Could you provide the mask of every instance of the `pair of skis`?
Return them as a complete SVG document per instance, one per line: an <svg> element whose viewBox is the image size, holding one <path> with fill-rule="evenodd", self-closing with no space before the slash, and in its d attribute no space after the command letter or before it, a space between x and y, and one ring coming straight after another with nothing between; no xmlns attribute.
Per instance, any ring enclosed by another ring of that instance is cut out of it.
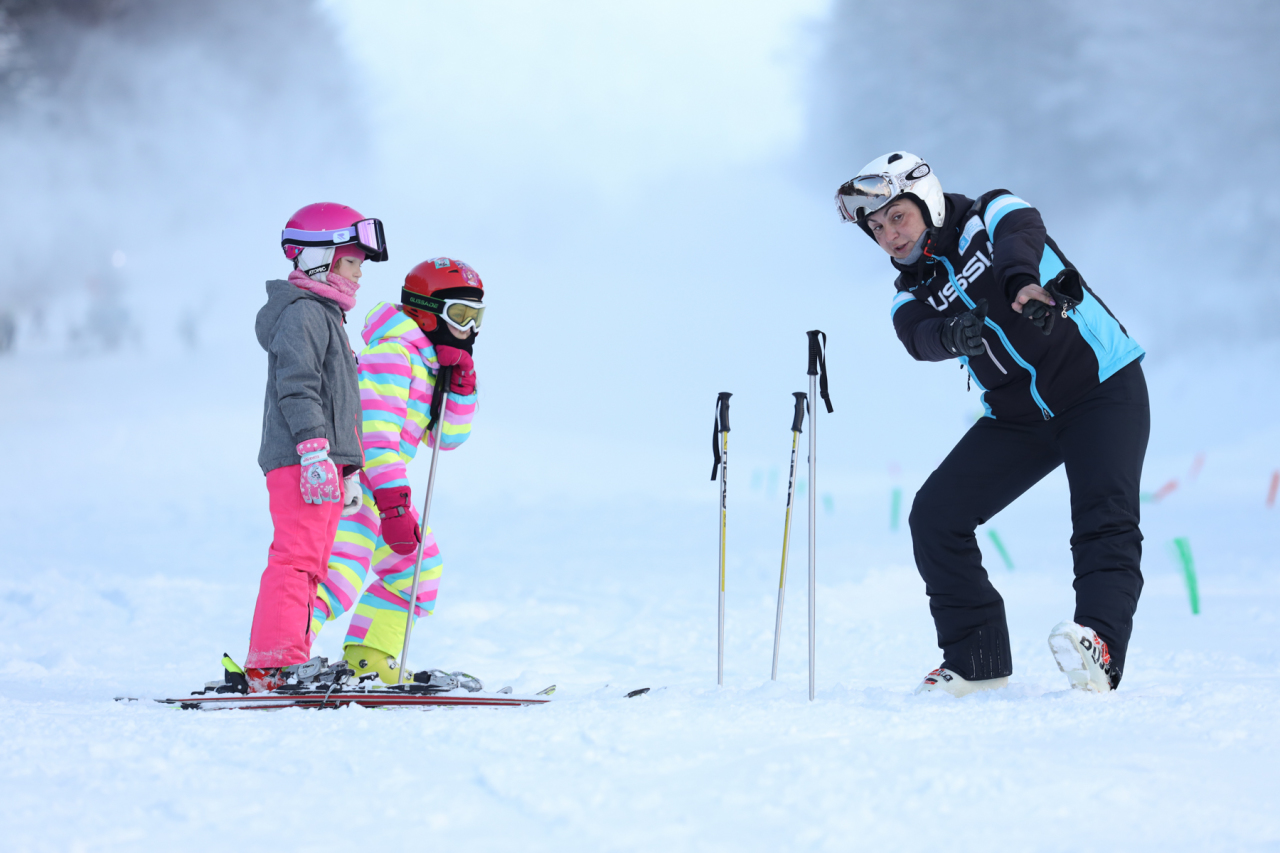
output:
<svg viewBox="0 0 1280 853"><path fill-rule="evenodd" d="M389 686L367 687L359 685L347 685L288 688L265 693L249 694L209 691L185 697L152 700L161 704L186 710L278 710L288 708L336 708L354 705L370 708L491 707L519 707L548 704L556 690L555 684L532 695L516 695L509 686L493 692L460 688L441 690L415 683ZM622 697L629 699L650 694L651 687L628 690ZM145 701L134 697L116 697L116 701L131 704Z"/></svg>
<svg viewBox="0 0 1280 853"><path fill-rule="evenodd" d="M161 704L186 709L210 710L227 709L252 710L278 710L286 708L336 708L351 705L372 708L431 707L515 707L548 703L556 689L553 685L531 696L514 694L510 686L494 692L472 691L461 688L445 691L435 690L419 684L400 684L384 687L366 687L358 685L341 685L279 690L255 694L221 693L194 694L186 697L153 700ZM117 702L132 703L142 700L126 697L117 697Z"/></svg>
<svg viewBox="0 0 1280 853"><path fill-rule="evenodd" d="M825 359L826 334L819 330L807 331L809 392L793 392L795 406L791 428L793 438L786 508L780 579L777 605L771 679L776 681L777 675L788 563L792 512L795 489L798 443L808 402L820 394L829 414L834 411L829 396ZM727 487L729 412L730 392L720 392L717 401L716 420L713 429L713 469L711 479L720 478L719 586L717 684L723 686L725 599L725 561L727 518ZM817 461L816 418L811 416L809 441L808 520L808 614L809 700L815 699L816 577L816 465Z"/></svg>

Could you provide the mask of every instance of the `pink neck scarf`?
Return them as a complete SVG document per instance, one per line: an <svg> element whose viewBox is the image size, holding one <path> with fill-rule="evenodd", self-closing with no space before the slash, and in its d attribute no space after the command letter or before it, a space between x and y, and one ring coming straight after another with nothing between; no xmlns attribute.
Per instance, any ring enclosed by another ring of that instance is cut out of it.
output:
<svg viewBox="0 0 1280 853"><path fill-rule="evenodd" d="M302 270L294 270L289 274L288 281L298 287L334 301L345 311L353 310L357 302L355 295L359 288L359 283L347 279L332 272L327 273L327 283L321 283L309 277Z"/></svg>

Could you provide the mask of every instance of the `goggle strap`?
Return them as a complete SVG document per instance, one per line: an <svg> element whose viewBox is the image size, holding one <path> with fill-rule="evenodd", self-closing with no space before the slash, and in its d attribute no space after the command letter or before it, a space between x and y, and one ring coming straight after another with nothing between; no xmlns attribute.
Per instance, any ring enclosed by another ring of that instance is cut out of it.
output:
<svg viewBox="0 0 1280 853"><path fill-rule="evenodd" d="M434 315L440 315L444 312L445 300L412 292L404 288L402 292L402 305L423 310Z"/></svg>
<svg viewBox="0 0 1280 853"><path fill-rule="evenodd" d="M377 219L366 219L342 228L316 231L292 228L286 228L282 230L281 244L308 247L333 247L355 243L373 252L382 252L385 248L385 237L381 221Z"/></svg>

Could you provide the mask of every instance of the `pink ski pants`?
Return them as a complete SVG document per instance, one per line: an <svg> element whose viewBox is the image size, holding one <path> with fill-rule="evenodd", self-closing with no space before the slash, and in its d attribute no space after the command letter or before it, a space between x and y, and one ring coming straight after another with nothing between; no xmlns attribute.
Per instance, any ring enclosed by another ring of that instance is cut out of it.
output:
<svg viewBox="0 0 1280 853"><path fill-rule="evenodd" d="M318 585L326 575L329 555L341 515L342 503L307 504L303 500L300 487L301 465L293 465L272 470L265 475L275 535L268 552L267 566L262 575L252 626L246 667L257 668L281 667L305 662L310 656L309 628Z"/></svg>

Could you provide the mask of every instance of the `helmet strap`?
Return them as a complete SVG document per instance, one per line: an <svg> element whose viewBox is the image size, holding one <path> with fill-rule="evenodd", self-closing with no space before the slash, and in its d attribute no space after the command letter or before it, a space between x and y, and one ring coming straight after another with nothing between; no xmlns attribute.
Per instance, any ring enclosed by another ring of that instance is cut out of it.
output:
<svg viewBox="0 0 1280 853"><path fill-rule="evenodd" d="M934 256L933 251L937 248L939 228L928 227L923 235L920 254L916 262L916 279L921 282L925 281L925 270L926 264L934 262Z"/></svg>
<svg viewBox="0 0 1280 853"><path fill-rule="evenodd" d="M294 267L303 271L305 275L320 283L327 283L327 276L331 269L335 249L327 247L305 247L294 260Z"/></svg>
<svg viewBox="0 0 1280 853"><path fill-rule="evenodd" d="M932 213L923 199L918 195L909 190L902 195L907 196L914 200L921 214L927 230L932 230L936 228L933 222Z"/></svg>

